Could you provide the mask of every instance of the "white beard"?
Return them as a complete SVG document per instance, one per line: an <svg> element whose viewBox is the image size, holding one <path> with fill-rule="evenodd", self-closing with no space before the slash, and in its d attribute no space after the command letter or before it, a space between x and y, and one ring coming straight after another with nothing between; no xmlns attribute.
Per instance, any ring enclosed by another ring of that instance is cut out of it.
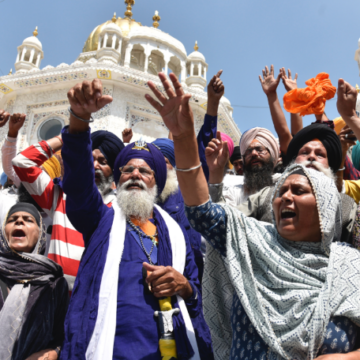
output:
<svg viewBox="0 0 360 360"><path fill-rule="evenodd" d="M314 161L308 161L298 162L294 161L293 163L301 164L302 165L306 167L311 164L320 172L321 172L328 177L334 181L336 180L336 176L335 175L332 171L330 167L328 168L327 168L322 164L320 162Z"/></svg>
<svg viewBox="0 0 360 360"><path fill-rule="evenodd" d="M176 174L176 172L174 169L170 170L168 168L167 173L167 178L165 186L162 192L158 198L158 200L162 203L164 203L170 195L175 194L178 190L179 189L178 182Z"/></svg>
<svg viewBox="0 0 360 360"><path fill-rule="evenodd" d="M148 188L146 184L141 180L129 180L123 184L118 186L116 198L119 206L123 212L126 218L134 217L142 223L144 223L151 217L155 201L157 194L157 185L155 184L153 188ZM135 184L140 185L142 189L127 189L131 184Z"/></svg>

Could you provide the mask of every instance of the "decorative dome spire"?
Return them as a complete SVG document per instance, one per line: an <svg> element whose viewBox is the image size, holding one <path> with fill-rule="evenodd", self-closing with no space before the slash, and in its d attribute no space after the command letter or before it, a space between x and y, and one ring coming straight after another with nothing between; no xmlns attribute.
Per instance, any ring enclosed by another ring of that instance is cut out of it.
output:
<svg viewBox="0 0 360 360"><path fill-rule="evenodd" d="M198 42L196 40L195 43L194 50L197 51L199 50Z"/></svg>
<svg viewBox="0 0 360 360"><path fill-rule="evenodd" d="M116 18L116 13L115 11L112 19L111 19L113 23L116 23L117 17Z"/></svg>
<svg viewBox="0 0 360 360"><path fill-rule="evenodd" d="M33 36L37 37L38 33L38 28L37 25L33 33Z"/></svg>
<svg viewBox="0 0 360 360"><path fill-rule="evenodd" d="M133 14L132 11L132 6L134 6L135 2L135 0L124 0L125 4L127 4L127 9L125 13L124 14L127 18L131 19Z"/></svg>
<svg viewBox="0 0 360 360"><path fill-rule="evenodd" d="M153 19L154 22L153 25L154 28L158 28L159 26L159 22L161 19L161 17L159 15L157 10L156 9L155 14L152 19Z"/></svg>
<svg viewBox="0 0 360 360"><path fill-rule="evenodd" d="M10 73L9 71L8 75L12 75L12 69L10 69Z"/></svg>

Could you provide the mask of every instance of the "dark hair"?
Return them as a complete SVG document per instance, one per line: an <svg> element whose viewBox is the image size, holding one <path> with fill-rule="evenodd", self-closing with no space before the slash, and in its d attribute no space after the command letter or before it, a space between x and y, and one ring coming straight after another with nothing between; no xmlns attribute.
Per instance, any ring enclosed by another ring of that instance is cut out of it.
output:
<svg viewBox="0 0 360 360"><path fill-rule="evenodd" d="M43 212L42 208L40 207L32 197L28 191L26 190L25 186L21 183L18 189L18 200L19 202L28 203L34 205L36 208L40 213Z"/></svg>

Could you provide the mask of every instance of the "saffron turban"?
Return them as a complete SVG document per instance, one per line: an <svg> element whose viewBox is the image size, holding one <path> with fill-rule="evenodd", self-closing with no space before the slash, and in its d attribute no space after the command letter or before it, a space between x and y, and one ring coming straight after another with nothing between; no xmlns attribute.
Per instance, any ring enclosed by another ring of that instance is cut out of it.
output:
<svg viewBox="0 0 360 360"><path fill-rule="evenodd" d="M120 152L124 147L123 143L116 135L108 131L100 130L92 133L91 132L92 150L99 149L106 159L111 169L113 169L115 160Z"/></svg>
<svg viewBox="0 0 360 360"><path fill-rule="evenodd" d="M240 140L240 149L242 156L243 156L253 140L259 141L263 146L267 148L276 165L279 157L279 146L277 141L273 134L268 130L264 128L259 127L255 127L244 132Z"/></svg>
<svg viewBox="0 0 360 360"><path fill-rule="evenodd" d="M174 147L174 143L172 140L165 138L158 138L151 144L153 144L159 148L162 153L169 161L172 166L175 167L175 160Z"/></svg>
<svg viewBox="0 0 360 360"><path fill-rule="evenodd" d="M165 186L166 181L167 177L167 169L165 160L164 156L160 150L154 145L150 143L141 142L135 142L126 146L120 153L117 157L115 161L113 174L114 176L114 180L117 186L119 181L121 173L119 168L126 165L130 160L135 159L141 159L145 161L148 165L155 173L155 179L158 189L158 195L161 194Z"/></svg>
<svg viewBox="0 0 360 360"><path fill-rule="evenodd" d="M226 134L221 132L221 137L222 141L227 141L229 153L230 158L231 157L234 151L234 143L231 137L230 136Z"/></svg>
<svg viewBox="0 0 360 360"><path fill-rule="evenodd" d="M231 165L232 163L233 165L234 161L241 159L242 157L241 158L240 147L238 146L237 145L234 149L232 156L230 158Z"/></svg>
<svg viewBox="0 0 360 360"><path fill-rule="evenodd" d="M326 148L328 160L329 165L333 172L336 172L339 168L342 158L342 151L341 144L340 140L335 131L330 128L324 124L315 123L305 127L296 134L291 141L288 147L287 153L285 158L284 165L286 166L297 157L300 149L307 143L316 139L318 139L324 146Z"/></svg>
<svg viewBox="0 0 360 360"><path fill-rule="evenodd" d="M42 165L43 168L49 176L53 179L57 178L61 176L61 165L58 159L54 156L53 156L50 158L45 162Z"/></svg>
<svg viewBox="0 0 360 360"><path fill-rule="evenodd" d="M305 82L308 87L299 89L294 89L285 94L283 99L284 101L284 108L291 113L298 113L302 116L311 114L320 115L324 113L325 105L326 101L334 97L336 92L336 87L332 86L332 84L327 73L320 73L314 78L310 79Z"/></svg>

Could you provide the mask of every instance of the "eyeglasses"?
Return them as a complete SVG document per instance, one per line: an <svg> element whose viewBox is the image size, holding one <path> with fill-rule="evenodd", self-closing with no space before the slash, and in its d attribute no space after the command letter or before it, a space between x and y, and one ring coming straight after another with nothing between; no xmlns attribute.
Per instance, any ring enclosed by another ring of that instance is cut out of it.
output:
<svg viewBox="0 0 360 360"><path fill-rule="evenodd" d="M258 154L259 155L265 155L268 151L268 149L262 146L255 146L257 147L248 148L245 152L243 156L245 157L249 157L252 153L255 150Z"/></svg>
<svg viewBox="0 0 360 360"><path fill-rule="evenodd" d="M119 168L119 170L124 174L128 174L128 175L133 173L136 168L139 171L140 175L144 177L151 178L155 173L152 169L145 167L126 166L124 166Z"/></svg>

